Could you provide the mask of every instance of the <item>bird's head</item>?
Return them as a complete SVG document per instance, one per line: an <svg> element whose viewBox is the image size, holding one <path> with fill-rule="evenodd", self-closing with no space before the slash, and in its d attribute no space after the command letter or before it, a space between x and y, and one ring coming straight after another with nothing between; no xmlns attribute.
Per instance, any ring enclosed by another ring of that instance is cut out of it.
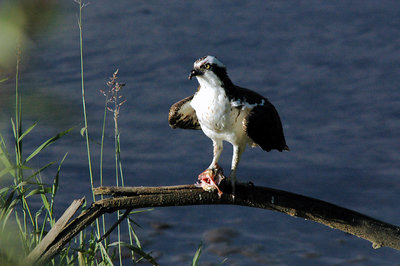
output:
<svg viewBox="0 0 400 266"><path fill-rule="evenodd" d="M227 75L226 73L226 69L225 65L220 62L216 57L208 55L201 58L195 61L193 70L190 72L189 79L192 79L192 77L195 77L207 79L215 79L215 77L217 77L221 80Z"/></svg>

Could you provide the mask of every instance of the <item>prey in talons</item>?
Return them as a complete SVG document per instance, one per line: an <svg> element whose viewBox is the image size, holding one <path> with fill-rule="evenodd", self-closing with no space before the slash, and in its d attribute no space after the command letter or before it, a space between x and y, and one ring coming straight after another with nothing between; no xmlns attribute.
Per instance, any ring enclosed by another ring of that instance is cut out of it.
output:
<svg viewBox="0 0 400 266"><path fill-rule="evenodd" d="M223 193L219 187L221 183L226 177L224 176L222 168L217 165L216 166L216 167L211 169L207 169L198 176L198 181L195 185L196 187L200 187L204 190L210 192L217 190L219 198L220 197L221 197Z"/></svg>

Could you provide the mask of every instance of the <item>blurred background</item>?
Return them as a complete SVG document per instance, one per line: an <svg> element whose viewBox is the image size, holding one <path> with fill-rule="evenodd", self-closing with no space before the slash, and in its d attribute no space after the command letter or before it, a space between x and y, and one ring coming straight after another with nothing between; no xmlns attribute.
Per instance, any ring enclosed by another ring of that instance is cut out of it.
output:
<svg viewBox="0 0 400 266"><path fill-rule="evenodd" d="M91 1L83 10L85 83L95 177L98 181L99 146L105 99L99 90L107 90L106 83L114 71L119 67L119 81L126 83L123 92L126 102L122 107L119 120L122 160L126 186L157 186L195 183L198 174L208 166L212 158L212 142L200 131L173 130L168 126L167 117L171 104L196 92L197 82L186 79L195 60L205 55L215 55L227 66L229 75L235 84L254 90L268 98L279 111L290 152L269 152L248 148L242 158L237 174L239 180L302 194L330 202L394 224L400 225L400 141L400 1L208 1L99 1ZM46 151L33 165L61 159L67 151L68 156L62 167L59 191L56 206L60 216L72 200L84 196L91 199L85 142L78 130L83 127L80 79L79 34L77 21L78 5L73 1L3 1L0 5L0 130L12 146L10 117L14 115L16 44L19 39L20 63L19 86L22 91L24 127L36 121L40 122L25 144L27 152L58 132L76 125L75 130ZM189 264L201 240L205 245L200 261L204 266L220 262L226 257L228 265L271 264L305 265L362 264L396 264L400 259L399 252L386 248L374 250L368 242L315 223L264 210L230 206L197 206L187 207L160 208L132 217L142 228L136 228L144 250L152 252L161 265ZM106 185L114 185L113 122L109 113L107 125L104 165ZM229 169L232 150L231 145L225 144L220 166Z"/></svg>

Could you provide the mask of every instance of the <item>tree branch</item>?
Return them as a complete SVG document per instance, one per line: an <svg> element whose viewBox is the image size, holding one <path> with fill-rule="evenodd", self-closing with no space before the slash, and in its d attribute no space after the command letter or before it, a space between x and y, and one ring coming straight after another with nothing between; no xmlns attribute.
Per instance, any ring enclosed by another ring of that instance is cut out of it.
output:
<svg viewBox="0 0 400 266"><path fill-rule="evenodd" d="M383 222L354 211L323 201L285 191L264 187L258 187L251 184L237 184L235 198L230 194L231 190L229 182L223 181L220 187L224 194L219 198L216 192L207 192L193 185L168 186L160 187L103 187L95 188L95 194L106 194L115 196L94 202L89 209L68 224L44 253L39 263L46 262L56 255L73 237L103 214L117 211L150 207L182 206L191 205L228 204L267 209L281 212L286 214L311 220L370 241L375 249L384 246L400 250L400 227Z"/></svg>
<svg viewBox="0 0 400 266"><path fill-rule="evenodd" d="M44 252L53 242L65 227L68 222L84 202L84 198L78 200L74 200L64 213L58 220L51 229L41 241L30 253L25 260L23 264L30 265L37 261Z"/></svg>

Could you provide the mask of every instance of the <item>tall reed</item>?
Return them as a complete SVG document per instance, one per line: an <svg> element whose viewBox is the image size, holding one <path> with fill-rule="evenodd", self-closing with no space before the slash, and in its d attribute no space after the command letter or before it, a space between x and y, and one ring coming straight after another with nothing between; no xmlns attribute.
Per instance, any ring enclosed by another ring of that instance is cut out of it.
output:
<svg viewBox="0 0 400 266"><path fill-rule="evenodd" d="M14 156L11 156L8 149L2 134L0 134L0 179L1 183L8 184L0 189L0 245L2 248L0 255L0 265L20 265L24 257L20 254L28 254L30 250L40 242L49 228L54 225L55 220L54 215L54 202L59 184L59 177L61 166L68 154L65 154L58 167L52 185L46 185L42 180L41 174L56 162L50 162L36 169L30 167L31 160L38 157L46 148L72 130L72 128L62 132L46 140L27 155L26 156L23 147L24 140L29 136L36 126L37 122L32 124L23 132L22 115L22 91L19 85L20 68L21 60L21 50L17 44L15 79L15 118L11 120L14 142ZM39 209L31 208L31 204L39 200L41 201L42 205ZM64 262L65 257L59 261ZM6 181L11 179L13 182Z"/></svg>

